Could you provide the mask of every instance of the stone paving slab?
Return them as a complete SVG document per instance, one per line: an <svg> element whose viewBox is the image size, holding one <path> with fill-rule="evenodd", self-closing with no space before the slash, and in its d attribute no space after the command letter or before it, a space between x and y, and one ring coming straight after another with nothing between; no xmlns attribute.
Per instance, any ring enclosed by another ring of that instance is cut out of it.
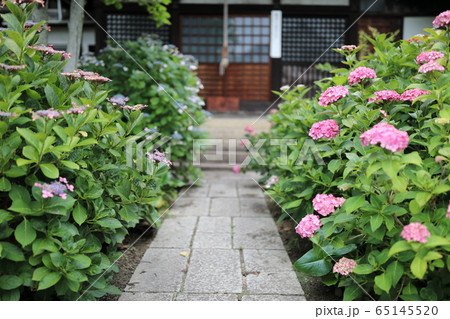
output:
<svg viewBox="0 0 450 319"><path fill-rule="evenodd" d="M306 301L306 299L304 296L292 295L244 295L241 300L244 301Z"/></svg>
<svg viewBox="0 0 450 319"><path fill-rule="evenodd" d="M220 249L222 248L231 249L232 247L231 230L227 233L219 232L221 233L200 232L196 233L193 244L192 248L216 248Z"/></svg>
<svg viewBox="0 0 450 319"><path fill-rule="evenodd" d="M206 171L205 184L190 189L176 201L170 212L166 217L128 284L120 300L236 301L242 296L243 301L295 300L305 300L303 292L277 230L275 223L267 207L262 191L249 176L225 171Z"/></svg>
<svg viewBox="0 0 450 319"><path fill-rule="evenodd" d="M246 276L247 284L247 289L248 293L253 294L287 294L304 295L303 289L301 287L294 271L287 271L283 272L262 272L258 274L249 274Z"/></svg>
<svg viewBox="0 0 450 319"><path fill-rule="evenodd" d="M188 188L188 187L183 188L180 192L180 196L194 198L207 198L208 196L209 189L209 185L205 185L199 186L194 185L194 186Z"/></svg>
<svg viewBox="0 0 450 319"><path fill-rule="evenodd" d="M140 262L146 263L152 268L168 268L174 266L179 269L185 268L187 263L187 257L180 253L188 253L189 255L190 249L186 247L184 248L149 248L145 253Z"/></svg>
<svg viewBox="0 0 450 319"><path fill-rule="evenodd" d="M233 248L237 249L241 248L266 249L284 249L284 247L274 222L272 218L239 217L234 217L233 220L234 227Z"/></svg>
<svg viewBox="0 0 450 319"><path fill-rule="evenodd" d="M292 264L287 253L284 249L282 250L263 250L243 249L243 255L245 270L249 272L276 272L291 271L293 268Z"/></svg>
<svg viewBox="0 0 450 319"><path fill-rule="evenodd" d="M177 216L177 215L184 216L203 216L208 215L208 212L210 203L210 199L206 197L205 198L193 197L188 197L182 196L184 197L179 198L172 207L170 211L171 214Z"/></svg>
<svg viewBox="0 0 450 319"><path fill-rule="evenodd" d="M171 293L151 293L131 292L125 292L120 296L119 301L172 301L175 294Z"/></svg>
<svg viewBox="0 0 450 319"><path fill-rule="evenodd" d="M245 200L241 200L240 202L240 206L241 216L246 217L271 217L266 202L264 198L246 198Z"/></svg>
<svg viewBox="0 0 450 319"><path fill-rule="evenodd" d="M237 191L236 182L232 181L234 182L227 182L215 183L211 184L210 188L209 195L211 198L218 197L237 197Z"/></svg>
<svg viewBox="0 0 450 319"><path fill-rule="evenodd" d="M228 249L194 249L192 254L184 288L184 292L213 293L242 293L242 278L239 251Z"/></svg>
<svg viewBox="0 0 450 319"><path fill-rule="evenodd" d="M143 262L139 264L124 291L141 292L177 292L181 287L184 272L186 269L186 265L183 267L177 267L175 264L168 268L154 267L156 266Z"/></svg>
<svg viewBox="0 0 450 319"><path fill-rule="evenodd" d="M224 232L229 233L231 230L231 218L229 217L215 217L203 216L199 218L199 220L197 230L197 232L210 232L217 233Z"/></svg>
<svg viewBox="0 0 450 319"><path fill-rule="evenodd" d="M175 300L178 301L238 301L238 299L237 295L233 294L188 294L182 293L177 296Z"/></svg>
<svg viewBox="0 0 450 319"><path fill-rule="evenodd" d="M263 198L264 196L262 191L260 187L253 181L250 182L254 184L243 184L239 183L238 186L238 192L240 197L246 197L244 198L250 197L254 197Z"/></svg>
<svg viewBox="0 0 450 319"><path fill-rule="evenodd" d="M239 199L237 198L212 198L211 201L211 206L210 215L213 216L240 216Z"/></svg>
<svg viewBox="0 0 450 319"><path fill-rule="evenodd" d="M212 184L218 181L222 182L233 181L240 181L238 182L244 181L246 184L248 181L252 181L252 178L256 180L260 179L260 174L252 172L247 172L244 174L236 174L230 169L229 171L223 170L206 170L203 172L205 176L203 180L207 183Z"/></svg>
<svg viewBox="0 0 450 319"><path fill-rule="evenodd" d="M151 248L182 248L189 247L193 234L195 226L197 222L198 217L191 216L183 217L178 216L173 218L169 218L164 221L156 236L150 245Z"/></svg>

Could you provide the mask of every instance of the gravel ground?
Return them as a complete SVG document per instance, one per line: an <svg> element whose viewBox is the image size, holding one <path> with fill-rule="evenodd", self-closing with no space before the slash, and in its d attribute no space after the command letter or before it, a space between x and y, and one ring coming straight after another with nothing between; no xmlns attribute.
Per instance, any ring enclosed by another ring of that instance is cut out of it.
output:
<svg viewBox="0 0 450 319"><path fill-rule="evenodd" d="M129 249L117 263L119 268L119 272L115 274L113 279L110 284L114 285L122 291L124 290L144 254L148 248L157 231L155 228L150 228L139 240L134 246ZM146 223L141 223L134 228L129 230L129 234L125 239L119 250L125 252L138 237L148 229L149 225ZM110 295L108 294L101 298L102 301L117 301L120 296L118 295Z"/></svg>

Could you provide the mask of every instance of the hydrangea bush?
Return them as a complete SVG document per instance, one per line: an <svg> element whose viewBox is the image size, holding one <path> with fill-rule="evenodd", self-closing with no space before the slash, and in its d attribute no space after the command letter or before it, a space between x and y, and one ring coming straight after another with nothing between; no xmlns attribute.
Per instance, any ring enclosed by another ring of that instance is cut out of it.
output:
<svg viewBox="0 0 450 319"><path fill-rule="evenodd" d="M290 216L298 222L296 230L301 237L310 239L314 246L295 263L296 269L315 276L321 276L324 284L342 287L344 300L375 298L381 300L447 300L450 296L450 177L450 88L447 84L450 80L450 10L436 18L433 29L426 29L427 34L395 42L392 36L381 34L368 39L375 52L367 56L358 56L359 47L338 50L345 58L344 63L348 68L334 69L332 77L316 82L321 90L313 100L302 98L308 89L300 86L284 93L278 111L269 116L272 125L270 132L247 137L255 144L258 139L285 139L288 151L286 157L279 145L264 144L262 150L267 165L260 165L253 159L249 167L266 175L261 181L270 189L266 192L284 208L283 218Z"/></svg>
<svg viewBox="0 0 450 319"><path fill-rule="evenodd" d="M169 162L163 153L150 149L147 156L136 147L127 147L147 136L135 134L136 127L142 127L144 116L139 107L123 108L116 103L104 103L108 92L103 89L103 83L111 80L96 73L78 70L72 73L61 73L68 55L51 47L37 46L38 32L43 23L29 27L27 23L34 6L43 1L10 1L5 3L10 12L2 15L9 27L0 33L0 300L14 300L95 299L107 293L120 293L107 283L116 268L111 261L118 257L115 245L123 240L128 229L144 219L153 225L159 218L158 210L169 198L159 189L170 184Z"/></svg>
<svg viewBox="0 0 450 319"><path fill-rule="evenodd" d="M144 36L135 41L124 42L120 44L110 43L97 58L87 56L83 59L85 67L100 73L114 80L106 85L114 95L120 95L127 98L131 104L144 103L148 105L144 110L145 119L143 125L150 127L164 138L170 138L164 147L170 152L171 158L178 165L174 165L174 171L180 179L185 181L194 180L200 176L200 169L192 166L193 161L192 154L193 140L207 137L199 127L209 114L201 108L205 104L198 94L202 86L194 72L197 68L197 61L191 56L186 56L180 53L174 45L163 45L160 41L149 36ZM136 130L142 130L141 125Z"/></svg>

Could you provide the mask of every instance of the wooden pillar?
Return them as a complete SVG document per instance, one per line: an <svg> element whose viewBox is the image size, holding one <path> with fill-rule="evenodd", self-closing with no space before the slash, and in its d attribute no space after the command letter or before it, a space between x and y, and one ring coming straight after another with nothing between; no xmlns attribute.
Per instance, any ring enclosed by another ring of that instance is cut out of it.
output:
<svg viewBox="0 0 450 319"><path fill-rule="evenodd" d="M180 47L181 43L180 32L180 7L179 0L173 0L171 4L170 11L171 17L170 36L170 40L169 38L170 43Z"/></svg>
<svg viewBox="0 0 450 319"><path fill-rule="evenodd" d="M48 26L48 19L49 21L48 10L49 2L47 2L43 8L41 5L36 5L33 10L32 17L33 22L38 23L42 21L46 21L46 25ZM40 32L39 37L38 43L46 45L48 44L48 32L44 27L43 30Z"/></svg>
<svg viewBox="0 0 450 319"><path fill-rule="evenodd" d="M360 0L350 0L350 4L348 18L348 23L347 27L349 26L356 21L361 13L360 10ZM346 34L345 41L346 39L346 44L350 44L357 45L358 43L358 22L356 22L350 29Z"/></svg>
<svg viewBox="0 0 450 319"><path fill-rule="evenodd" d="M104 3L100 0L95 0L94 5L94 18L98 24L95 24L95 37L96 39L95 54L98 55L100 50L104 48L106 45L107 34L105 32L107 25L107 18L106 7Z"/></svg>
<svg viewBox="0 0 450 319"><path fill-rule="evenodd" d="M272 58L271 61L271 90L274 91L279 91L280 87L284 84L281 83L282 77L282 65L281 58ZM273 0L273 10L281 10L281 5L280 0ZM271 100L275 100L279 97L278 96L272 93L271 96Z"/></svg>
<svg viewBox="0 0 450 319"><path fill-rule="evenodd" d="M68 25L68 42L66 51L72 55L72 57L67 63L64 67L64 72L73 72L77 68L81 50L82 39L84 23L85 13L84 9L86 4L86 0L72 0L70 8L70 17Z"/></svg>

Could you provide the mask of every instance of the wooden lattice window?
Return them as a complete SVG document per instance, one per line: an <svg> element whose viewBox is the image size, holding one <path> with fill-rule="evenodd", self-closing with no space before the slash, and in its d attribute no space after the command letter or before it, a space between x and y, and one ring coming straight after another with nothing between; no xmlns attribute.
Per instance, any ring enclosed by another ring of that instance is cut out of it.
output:
<svg viewBox="0 0 450 319"><path fill-rule="evenodd" d="M229 18L229 57L230 63L269 63L270 22L269 17L255 16L249 16L243 17L233 16ZM182 39L182 53L194 55L201 63L219 63L221 58L222 45L223 39L223 19L220 17L206 16L183 16L181 25Z"/></svg>
<svg viewBox="0 0 450 319"><path fill-rule="evenodd" d="M309 63L313 62L335 41L343 34L346 28L346 19L338 17L283 17L282 28L282 62ZM319 61L324 62L336 63L342 61L342 56L330 49L323 56ZM345 42L344 35L333 45L333 48L341 47Z"/></svg>
<svg viewBox="0 0 450 319"><path fill-rule="evenodd" d="M143 34L157 34L164 43L168 43L170 35L170 27L166 25L157 28L155 23L148 15L126 14L107 14L107 20L106 29L113 39L120 41L134 41Z"/></svg>

